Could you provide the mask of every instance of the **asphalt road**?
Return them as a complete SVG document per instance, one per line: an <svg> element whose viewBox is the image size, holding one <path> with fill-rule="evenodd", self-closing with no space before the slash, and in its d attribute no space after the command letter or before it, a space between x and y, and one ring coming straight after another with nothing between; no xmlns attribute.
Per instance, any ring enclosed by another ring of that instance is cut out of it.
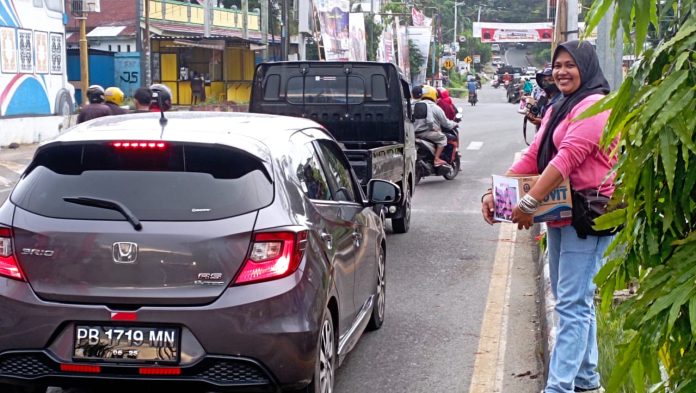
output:
<svg viewBox="0 0 696 393"><path fill-rule="evenodd" d="M530 233L520 233L515 242L515 265L508 283L509 301L504 304L506 327L501 344L504 351L497 370L481 370L474 363L482 340L491 339L481 329L496 251L499 244L500 225L488 226L480 216L480 196L490 184L490 174L504 174L516 153L525 147L521 134L522 116L516 113L516 106L506 103L504 90L485 86L479 94L479 103L473 108L460 99L464 112L460 128L460 142L462 154L462 170L454 180L448 181L441 177L424 178L418 186L414 196L411 229L408 234L389 234L387 254L387 307L385 323L381 330L365 334L337 372L335 393L373 392L446 393L472 392L472 380L483 371L499 379L500 392L537 393L540 389L539 341L535 297L537 274L531 253L532 243ZM30 155L21 149L3 153L2 158L14 157L13 161L0 160L0 201L5 199L8 189L21 171L21 162L28 162ZM61 389L53 388L48 392L61 393Z"/></svg>
<svg viewBox="0 0 696 393"><path fill-rule="evenodd" d="M462 172L452 182L441 178L426 178L418 185L414 196L411 229L407 234L389 236L387 255L388 282L386 322L380 331L365 334L338 372L336 393L365 392L469 392L476 354L481 336L481 325L497 241L499 226L491 227L482 220L480 210L480 196L490 184L490 174L503 174L512 161L514 154L525 147L521 133L522 116L516 113L516 106L506 103L504 90L486 86L479 94L479 103L474 107L459 101L465 112L460 126L460 143L462 150ZM535 271L530 270L510 298L523 301L524 305L511 308L515 313L526 308L510 326L516 340L508 341L511 361L503 373L510 380L504 384L503 392L535 393L539 391L535 343L533 298ZM518 254L529 256L530 244L525 242ZM531 378L515 377L528 371Z"/></svg>
<svg viewBox="0 0 696 393"><path fill-rule="evenodd" d="M504 57L506 64L509 64L513 66L526 67L532 65L528 61L526 57L526 49L510 48L506 50Z"/></svg>

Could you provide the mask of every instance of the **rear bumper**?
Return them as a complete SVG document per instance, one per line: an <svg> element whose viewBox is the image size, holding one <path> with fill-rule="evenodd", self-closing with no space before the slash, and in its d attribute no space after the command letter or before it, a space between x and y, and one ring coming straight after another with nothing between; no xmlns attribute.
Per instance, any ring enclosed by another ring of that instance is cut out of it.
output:
<svg viewBox="0 0 696 393"><path fill-rule="evenodd" d="M161 385L176 385L175 391L180 391L183 384L189 387L213 387L217 390L235 389L233 391L254 392L276 392L279 388L270 373L260 364L250 359L231 357L205 357L195 364L181 368L180 375L172 376L164 376L140 375L138 367L118 365L101 366L99 373L62 372L60 368L61 363L49 351L22 351L18 352L6 352L0 356L0 380L12 383L22 382L52 386L63 386L86 385L96 386L113 384L115 380L133 384L141 383L151 385L155 382Z"/></svg>
<svg viewBox="0 0 696 393"><path fill-rule="evenodd" d="M113 309L100 305L68 304L47 302L37 298L27 283L0 278L0 343L0 379L20 381L61 381L63 385L71 380L99 381L106 379L167 382L183 381L219 387L239 387L256 391L276 391L278 387L307 385L314 372L316 348L319 326L326 301L324 289L319 289L311 283L322 283L316 272L298 270L293 275L271 282L228 288L219 299L208 305L180 307L142 307L136 311L136 321L119 321L118 325L161 324L181 326L180 362L181 374L176 376L139 375L137 366L107 362L86 364L99 365L103 371L98 374L68 373L60 371L60 364L74 364L73 353L74 327L76 323L115 323L111 318ZM234 375L238 373L251 377L247 380Z"/></svg>

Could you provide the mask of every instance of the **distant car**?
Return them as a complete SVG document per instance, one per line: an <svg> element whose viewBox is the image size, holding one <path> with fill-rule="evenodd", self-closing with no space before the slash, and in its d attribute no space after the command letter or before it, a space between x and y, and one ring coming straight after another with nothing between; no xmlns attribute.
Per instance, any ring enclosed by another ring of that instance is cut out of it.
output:
<svg viewBox="0 0 696 393"><path fill-rule="evenodd" d="M531 67L527 67L526 71L526 75L536 76L537 71L536 67L530 66Z"/></svg>
<svg viewBox="0 0 696 393"><path fill-rule="evenodd" d="M491 62L493 66L499 67L503 65L504 63L501 57L499 56L495 56L495 54L492 58Z"/></svg>
<svg viewBox="0 0 696 393"><path fill-rule="evenodd" d="M519 42L515 44L515 47L518 49L522 49L526 48L526 43L520 42Z"/></svg>
<svg viewBox="0 0 696 393"><path fill-rule="evenodd" d="M0 211L0 393L33 392L50 385L141 383L149 389L167 383L172 391L214 390L331 392L338 362L353 348L365 328L378 329L384 321L386 249L382 210L399 204L400 188L385 180L370 180L366 197L338 144L323 127L308 119L237 113L171 112L162 126L157 113L103 117L81 124L38 148L31 162Z"/></svg>
<svg viewBox="0 0 696 393"><path fill-rule="evenodd" d="M499 44L492 44L491 47L491 51L496 52L500 52L500 48L501 49Z"/></svg>

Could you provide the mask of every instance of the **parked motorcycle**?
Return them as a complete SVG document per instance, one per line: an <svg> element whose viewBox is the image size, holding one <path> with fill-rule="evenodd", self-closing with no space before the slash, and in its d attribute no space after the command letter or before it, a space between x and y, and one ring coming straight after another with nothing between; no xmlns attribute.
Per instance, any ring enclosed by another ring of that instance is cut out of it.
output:
<svg viewBox="0 0 696 393"><path fill-rule="evenodd" d="M447 162L447 165L438 166L434 166L434 157L436 145L432 142L426 139L416 138L415 144L416 144L417 155L415 172L416 176L415 183L418 184L423 177L430 176L442 176L448 180L453 180L457 175L461 169L461 156L458 149L459 141L458 126L451 130L445 129L442 130L447 138L447 144L439 158ZM457 122L461 120L462 108L457 108L458 112L455 118Z"/></svg>

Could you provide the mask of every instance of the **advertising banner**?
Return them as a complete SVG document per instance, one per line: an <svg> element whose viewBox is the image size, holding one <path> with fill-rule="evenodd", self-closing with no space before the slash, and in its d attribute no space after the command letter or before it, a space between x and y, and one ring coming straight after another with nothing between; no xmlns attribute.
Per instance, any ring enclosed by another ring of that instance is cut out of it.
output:
<svg viewBox="0 0 696 393"><path fill-rule="evenodd" d="M407 79L410 80L411 79L410 70L410 64L409 51L408 38L406 28L406 26L402 26L398 25L398 18L396 18L395 23L397 34L398 65L404 73Z"/></svg>
<svg viewBox="0 0 696 393"><path fill-rule="evenodd" d="M350 54L349 19L349 0L314 0L319 18L323 45L326 60L349 60Z"/></svg>
<svg viewBox="0 0 696 393"><path fill-rule="evenodd" d="M421 84L425 83L426 78L427 64L429 55L431 36L431 27L426 27L408 26L407 31L408 39L411 40L419 51L423 59L421 64L414 64L413 66L418 68L418 74L412 78L412 84Z"/></svg>
<svg viewBox="0 0 696 393"><path fill-rule="evenodd" d="M393 37L393 28L391 24L387 24L380 38L380 53L381 58L378 59L378 61L396 63L394 56Z"/></svg>
<svg viewBox="0 0 696 393"><path fill-rule="evenodd" d="M350 61L367 61L366 48L366 38L364 21L364 17L362 13L351 13L349 17L350 33L351 46L350 49Z"/></svg>
<svg viewBox="0 0 696 393"><path fill-rule="evenodd" d="M553 36L553 26L551 22L537 23L501 23L473 22L473 36L482 40L480 41L486 43L527 42L552 42Z"/></svg>
<svg viewBox="0 0 696 393"><path fill-rule="evenodd" d="M432 18L427 17L420 11L415 7L413 7L411 13L412 11L412 22L413 26L420 27L430 27L432 24Z"/></svg>

